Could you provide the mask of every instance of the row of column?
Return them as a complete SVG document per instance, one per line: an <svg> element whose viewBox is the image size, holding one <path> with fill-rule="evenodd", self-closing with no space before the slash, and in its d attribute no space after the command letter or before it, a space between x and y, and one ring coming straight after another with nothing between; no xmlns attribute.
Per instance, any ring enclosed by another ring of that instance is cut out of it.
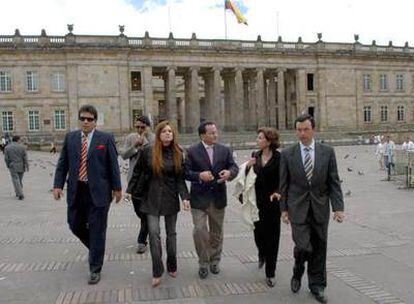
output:
<svg viewBox="0 0 414 304"><path fill-rule="evenodd" d="M306 74L304 70L295 70L293 75L287 73L286 69L271 70L262 68L250 69L243 69L238 67L231 69L190 67L179 74L184 76L184 118L181 122L181 130L187 133L195 133L201 120L211 120L216 122L220 128L226 131L233 131L254 130L258 127L265 126L272 126L282 130L288 128L302 105L306 104L305 97ZM177 94L176 83L177 67L168 67L165 72L165 96L167 115L167 119L174 122L178 120ZM200 76L204 83L204 93L200 88ZM287 84L288 77L294 77ZM204 94L204 98L200 95Z"/></svg>

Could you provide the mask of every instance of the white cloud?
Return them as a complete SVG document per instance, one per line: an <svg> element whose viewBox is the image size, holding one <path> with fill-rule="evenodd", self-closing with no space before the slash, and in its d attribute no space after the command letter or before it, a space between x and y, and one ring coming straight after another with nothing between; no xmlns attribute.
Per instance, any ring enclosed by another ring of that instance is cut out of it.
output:
<svg viewBox="0 0 414 304"><path fill-rule="evenodd" d="M167 37L171 27L175 37L189 38L194 31L199 38L224 38L224 17L223 0L169 0L171 18L169 23L169 12L167 4L161 5L154 0L146 0L143 8L134 7L130 0L39 0L35 1L19 0L3 0L1 6L0 35L12 35L15 28L19 28L22 35L38 35L43 28L51 35L63 35L67 33L66 24L74 23L74 34L85 35L119 35L118 25L125 25L125 34L131 37L142 37L147 29L152 37ZM291 0L287 1L265 0L242 0L247 9L246 17L250 26L239 25L231 13L227 13L229 39L255 40L260 33L263 40L277 40L277 12L279 12L279 33L285 41L296 41L300 35L306 43L316 41L316 32L322 32L324 41L341 42L353 42L353 34L360 34L360 42L368 44L374 39L380 44L386 44L392 39L395 45L403 45L406 40L414 45L411 32L414 20L410 15L414 7L414 2L403 0L395 0L391 2L382 0L312 0Z"/></svg>

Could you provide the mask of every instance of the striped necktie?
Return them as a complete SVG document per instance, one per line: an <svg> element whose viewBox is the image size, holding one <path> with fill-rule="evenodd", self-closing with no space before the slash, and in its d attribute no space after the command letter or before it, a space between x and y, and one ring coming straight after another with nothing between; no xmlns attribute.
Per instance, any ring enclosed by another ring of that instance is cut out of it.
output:
<svg viewBox="0 0 414 304"><path fill-rule="evenodd" d="M88 139L86 135L84 133L82 136L81 156L80 161L79 176L79 180L85 182L87 181L87 151Z"/></svg>
<svg viewBox="0 0 414 304"><path fill-rule="evenodd" d="M313 174L313 164L312 159L310 153L311 148L307 147L305 147L304 150L305 150L305 154L304 167L307 180L310 182Z"/></svg>

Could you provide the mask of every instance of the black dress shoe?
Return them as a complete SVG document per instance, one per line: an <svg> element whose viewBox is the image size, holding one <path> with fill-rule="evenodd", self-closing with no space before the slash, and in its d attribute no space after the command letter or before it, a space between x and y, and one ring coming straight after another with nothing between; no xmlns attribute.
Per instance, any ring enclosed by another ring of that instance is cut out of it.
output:
<svg viewBox="0 0 414 304"><path fill-rule="evenodd" d="M294 277L292 277L291 282L291 289L293 293L297 293L300 290L301 286L301 280Z"/></svg>
<svg viewBox="0 0 414 304"><path fill-rule="evenodd" d="M210 265L210 271L214 274L219 274L220 270L219 265L215 265L214 264Z"/></svg>
<svg viewBox="0 0 414 304"><path fill-rule="evenodd" d="M270 287L274 287L276 283L276 282L275 278L268 278L270 277L266 278L266 284Z"/></svg>
<svg viewBox="0 0 414 304"><path fill-rule="evenodd" d="M19 195L21 196L18 196L18 200L24 200L24 196L23 195Z"/></svg>
<svg viewBox="0 0 414 304"><path fill-rule="evenodd" d="M327 303L327 299L324 294L324 290L322 289L318 289L320 290L311 290L311 292L314 296L316 300L320 303Z"/></svg>
<svg viewBox="0 0 414 304"><path fill-rule="evenodd" d="M88 284L92 285L97 284L100 280L101 277L100 273L92 272L90 273L90 277L88 281Z"/></svg>
<svg viewBox="0 0 414 304"><path fill-rule="evenodd" d="M208 269L205 267L200 267L198 272L200 279L203 279L207 278L208 274Z"/></svg>

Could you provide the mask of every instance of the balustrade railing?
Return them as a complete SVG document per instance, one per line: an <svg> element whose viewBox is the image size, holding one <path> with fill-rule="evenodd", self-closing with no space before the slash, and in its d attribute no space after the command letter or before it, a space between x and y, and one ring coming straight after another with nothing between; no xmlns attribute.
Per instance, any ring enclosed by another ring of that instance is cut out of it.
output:
<svg viewBox="0 0 414 304"><path fill-rule="evenodd" d="M7 36L0 36L0 50L2 46L6 47L13 44L19 47L23 47L27 46L32 48L38 46L40 47L46 43L52 45L73 45L86 46L91 45L104 47L105 45L116 46L125 46L125 44L132 48L150 47L159 48L174 48L213 49L238 50L243 49L247 50L262 49L269 51L297 51L330 52L335 53L348 52L353 52L379 54L414 54L414 48L407 45L403 47L390 45L386 46L370 45L364 45L358 42L352 43L333 43L320 41L312 43L299 41L300 42L264 41L252 41L228 40L196 39L195 36L191 39L159 38L141 37L111 36L103 36L77 35L69 34L65 36Z"/></svg>

